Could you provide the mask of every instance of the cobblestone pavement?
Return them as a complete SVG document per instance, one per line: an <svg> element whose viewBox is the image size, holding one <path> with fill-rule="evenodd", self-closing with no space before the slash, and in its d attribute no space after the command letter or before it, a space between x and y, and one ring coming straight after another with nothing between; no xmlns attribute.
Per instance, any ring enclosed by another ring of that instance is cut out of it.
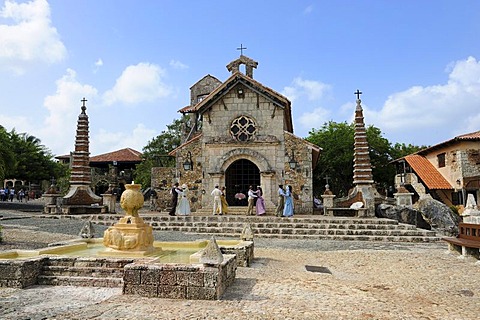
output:
<svg viewBox="0 0 480 320"><path fill-rule="evenodd" d="M121 294L121 289L101 288L36 286L25 289L0 288L0 319L250 319L455 319L462 320L477 319L480 308L480 264L477 260L463 259L447 251L447 245L443 243L422 244L355 242L347 241L255 239L255 261L250 268L238 267L235 283L227 289L221 300L213 301L179 300L125 296ZM75 238L82 225L80 221L61 219L20 218L23 214L12 212L0 211L5 219L0 222L4 227L3 233L6 243L0 245L0 250L17 246L30 246L34 243L41 244ZM156 232L155 239L170 240L189 240L193 237L204 237L172 232ZM306 270L306 266L323 267L322 272L311 272ZM98 227L97 232L103 233Z"/></svg>

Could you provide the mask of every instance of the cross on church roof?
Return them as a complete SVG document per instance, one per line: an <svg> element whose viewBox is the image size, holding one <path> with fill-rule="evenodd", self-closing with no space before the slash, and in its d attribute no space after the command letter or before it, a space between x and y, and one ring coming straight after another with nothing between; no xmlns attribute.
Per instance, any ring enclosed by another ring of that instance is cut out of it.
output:
<svg viewBox="0 0 480 320"><path fill-rule="evenodd" d="M243 50L248 48L245 47L244 48L242 43L241 46L238 48L236 49L241 51L241 55L243 55Z"/></svg>
<svg viewBox="0 0 480 320"><path fill-rule="evenodd" d="M360 95L363 93L357 89L357 91L353 93L356 95L357 95L357 100L361 99L360 98Z"/></svg>

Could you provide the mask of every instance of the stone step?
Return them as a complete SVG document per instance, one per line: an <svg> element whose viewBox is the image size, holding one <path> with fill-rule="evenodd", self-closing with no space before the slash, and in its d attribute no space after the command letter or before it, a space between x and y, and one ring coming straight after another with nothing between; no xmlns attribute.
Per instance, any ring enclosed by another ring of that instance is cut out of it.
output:
<svg viewBox="0 0 480 320"><path fill-rule="evenodd" d="M175 231L199 234L212 234L239 237L245 225L249 224L253 231L255 237L265 238L272 237L284 237L301 239L310 237L346 240L365 240L378 239L375 241L440 241L434 231L419 229L412 225L399 223L395 220L374 217L370 218L331 217L321 216L306 216L298 215L291 218L271 216L265 216L226 215L220 216L207 215L173 216L155 213L141 215L144 221L152 226L154 230ZM113 225L122 215L95 215L90 217L94 223L105 225Z"/></svg>
<svg viewBox="0 0 480 320"><path fill-rule="evenodd" d="M123 274L124 272L123 268L98 268L82 267L60 266L44 266L42 270L42 275L47 276L54 276L77 277L82 277L105 278L123 278Z"/></svg>
<svg viewBox="0 0 480 320"><path fill-rule="evenodd" d="M393 230L371 229L361 229L357 230L353 229L323 229L301 228L252 228L254 236L261 237L265 235L274 234L306 235L367 235L390 236L435 236L435 233L427 230ZM164 227L154 227L154 230L175 231L190 233L196 233L219 234L224 233L233 236L240 235L244 227L184 227L180 226L172 227L166 226Z"/></svg>
<svg viewBox="0 0 480 320"><path fill-rule="evenodd" d="M353 224L349 225L345 224L323 224L301 223L270 223L248 223L252 229L270 228L275 229L283 228L302 229L323 229L327 230L332 229L340 229L345 230L349 229L360 230L416 230L415 226L409 225L393 225L371 224ZM216 221L194 222L180 222L151 222L150 224L153 228L172 227L206 228L211 227L234 228L243 228L243 225L249 222L220 222Z"/></svg>
<svg viewBox="0 0 480 320"><path fill-rule="evenodd" d="M67 268L71 267L72 268L88 268L93 269L97 268L116 269L122 269L126 264L133 263L135 259L123 258L103 258L75 257L50 257L46 263L45 267L55 267L57 266Z"/></svg>
<svg viewBox="0 0 480 320"><path fill-rule="evenodd" d="M40 275L38 278L38 285L47 285L70 286L78 286L101 287L108 287L112 288L117 287L123 287L123 278L107 278L85 277L80 277L58 276L52 276Z"/></svg>
<svg viewBox="0 0 480 320"><path fill-rule="evenodd" d="M370 236L366 235L360 236L338 235L310 235L302 234L304 235L281 234L266 234L261 236L262 238L283 239L293 239L316 240L328 240L351 241L366 241L389 242L414 242L418 243L429 242L437 242L441 241L441 237L421 236ZM219 237L231 237L231 234L224 234L220 233L215 235Z"/></svg>

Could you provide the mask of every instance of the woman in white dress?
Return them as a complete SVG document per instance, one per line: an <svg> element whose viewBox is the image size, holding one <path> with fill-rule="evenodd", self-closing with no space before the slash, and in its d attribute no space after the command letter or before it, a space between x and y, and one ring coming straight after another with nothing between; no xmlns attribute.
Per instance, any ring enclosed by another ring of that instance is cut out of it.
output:
<svg viewBox="0 0 480 320"><path fill-rule="evenodd" d="M178 202L176 210L176 215L183 216L191 214L190 210L190 206L189 201L187 197L188 192L188 188L186 184L183 184L181 188L182 190L179 194Z"/></svg>

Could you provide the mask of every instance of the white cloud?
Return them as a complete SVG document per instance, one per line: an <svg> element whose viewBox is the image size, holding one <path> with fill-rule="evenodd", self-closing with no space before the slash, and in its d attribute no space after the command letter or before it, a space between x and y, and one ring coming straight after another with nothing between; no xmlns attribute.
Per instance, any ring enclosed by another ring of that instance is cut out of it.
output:
<svg viewBox="0 0 480 320"><path fill-rule="evenodd" d="M97 73L99 69L103 66L103 61L100 57L94 64L94 66L93 73Z"/></svg>
<svg viewBox="0 0 480 320"><path fill-rule="evenodd" d="M317 101L325 96L330 91L331 87L330 85L320 82L312 80L305 80L297 76L293 81L291 86L285 87L282 93L289 98L292 102L301 97L306 97L310 101Z"/></svg>
<svg viewBox="0 0 480 320"><path fill-rule="evenodd" d="M465 60L457 61L451 65L451 70L447 84L443 84L427 86L414 86L402 92L395 93L389 96L382 109L377 112L371 110L365 113L366 117L384 132L394 136L399 135L410 136L412 141L417 137L428 137L433 132L443 132L444 139L450 139L456 134L480 130L480 110L479 106L480 94L480 63L474 57L469 57ZM435 144L442 141L428 141L421 144Z"/></svg>
<svg viewBox="0 0 480 320"><path fill-rule="evenodd" d="M320 128L324 123L329 121L330 113L330 111L324 108L319 107L312 110L314 111L309 112L305 112L297 119L302 127L311 129L312 128Z"/></svg>
<svg viewBox="0 0 480 320"><path fill-rule="evenodd" d="M40 62L50 64L62 61L66 56L67 52L65 46L60 40L56 28L52 26L50 18L50 8L47 0L35 0L24 3L19 3L7 0L4 5L0 10L0 17L11 20L13 24L0 24L0 65L17 73L23 73L28 63Z"/></svg>
<svg viewBox="0 0 480 320"><path fill-rule="evenodd" d="M97 133L92 134L91 153L92 155L96 155L129 147L141 152L143 147L154 137L159 134L155 130L146 128L145 125L140 123L133 128L131 132L126 131L110 132L104 129L100 129Z"/></svg>
<svg viewBox="0 0 480 320"><path fill-rule="evenodd" d="M97 91L94 87L78 82L76 78L76 71L68 69L65 75L60 79L56 81L57 88L55 93L44 98L44 105L49 113L42 126L38 131L40 132L39 136L43 137L42 142L52 150L62 153L68 153L74 149L75 136L75 132L78 116L81 111L82 102L80 100L85 97L90 101L86 103L88 115L89 105L94 105L93 101L97 98Z"/></svg>
<svg viewBox="0 0 480 320"><path fill-rule="evenodd" d="M106 105L111 105L115 103L122 103L131 105L146 102L150 102L160 98L168 96L170 93L171 89L162 82L162 78L166 72L157 65L146 63L138 63L140 64L128 66L117 80L113 88L105 93L103 97Z"/></svg>
<svg viewBox="0 0 480 320"><path fill-rule="evenodd" d="M307 6L304 10L304 14L311 14L309 13L313 12L314 6L312 5Z"/></svg>
<svg viewBox="0 0 480 320"><path fill-rule="evenodd" d="M171 60L169 64L171 64L169 65L175 69L188 69L189 67L189 66L184 64L181 62L177 60Z"/></svg>

